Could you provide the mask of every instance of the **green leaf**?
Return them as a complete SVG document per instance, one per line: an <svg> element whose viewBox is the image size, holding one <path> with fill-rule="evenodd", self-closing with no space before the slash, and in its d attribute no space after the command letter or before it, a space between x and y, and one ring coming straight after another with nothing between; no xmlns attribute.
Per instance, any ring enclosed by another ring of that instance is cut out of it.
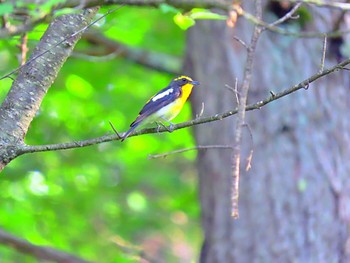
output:
<svg viewBox="0 0 350 263"><path fill-rule="evenodd" d="M159 5L159 9L164 13L175 13L175 14L180 12L180 10L172 6L165 3Z"/></svg>
<svg viewBox="0 0 350 263"><path fill-rule="evenodd" d="M14 9L13 5L9 3L2 3L0 6L0 16L4 16L3 15L12 13Z"/></svg>
<svg viewBox="0 0 350 263"><path fill-rule="evenodd" d="M226 20L227 18L227 16L218 14L216 13L211 12L210 10L198 8L195 8L191 10L191 12L190 17L193 19L198 19L215 20Z"/></svg>
<svg viewBox="0 0 350 263"><path fill-rule="evenodd" d="M313 18L311 13L310 12L306 7L303 6L298 9L297 15L299 15L299 19L297 20L299 24L303 27L309 22L313 19L311 18Z"/></svg>
<svg viewBox="0 0 350 263"><path fill-rule="evenodd" d="M195 20L192 18L188 16L184 15L180 13L177 13L174 17L174 21L182 30L186 30L190 27L194 25L195 25Z"/></svg>

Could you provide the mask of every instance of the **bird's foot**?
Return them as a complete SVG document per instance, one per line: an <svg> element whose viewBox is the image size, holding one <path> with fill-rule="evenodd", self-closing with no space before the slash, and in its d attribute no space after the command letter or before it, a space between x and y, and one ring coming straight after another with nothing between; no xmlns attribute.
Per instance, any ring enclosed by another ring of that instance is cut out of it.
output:
<svg viewBox="0 0 350 263"><path fill-rule="evenodd" d="M159 132L161 127L162 127L168 131L170 133L174 131L174 123L173 125L170 121L169 124L169 126L166 126L164 123L160 122L156 122L157 126L157 132Z"/></svg>
<svg viewBox="0 0 350 263"><path fill-rule="evenodd" d="M163 126L164 127L162 123L158 122L156 122L157 128L157 133L159 133L161 127Z"/></svg>
<svg viewBox="0 0 350 263"><path fill-rule="evenodd" d="M170 124L167 130L171 133L172 132L174 131L174 124L170 122Z"/></svg>

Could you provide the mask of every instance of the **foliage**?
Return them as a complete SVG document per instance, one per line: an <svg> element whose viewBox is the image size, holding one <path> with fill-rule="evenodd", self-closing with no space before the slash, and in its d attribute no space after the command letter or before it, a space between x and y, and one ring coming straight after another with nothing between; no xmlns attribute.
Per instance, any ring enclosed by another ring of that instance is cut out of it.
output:
<svg viewBox="0 0 350 263"><path fill-rule="evenodd" d="M187 261L196 254L200 237L199 233L197 195L195 186L196 176L193 165L194 153L153 160L148 160L146 155L194 145L189 130L182 130L169 134L150 135L127 139L124 143L108 143L83 149L26 155L15 160L0 174L0 226L5 229L36 244L55 247L91 260L107 262L135 262L142 249L146 254L170 262ZM147 99L168 83L173 76L151 70L119 57L101 62L79 59L73 57L67 61L43 102L40 111L34 120L26 137L26 144L48 144L89 138L112 132L108 123L109 119L119 131L125 131ZM171 16L156 9L125 7L106 18L98 27L108 37L124 44L148 50L182 56L184 47L184 34L173 22ZM0 74L4 75L19 64L14 54L18 54L19 36L0 44L1 61ZM36 262L33 258L19 254L11 248L0 247L1 262ZM46 25L39 25L29 35L29 49L34 48L45 29ZM0 101L4 99L12 81L7 79L0 81ZM188 104L175 122L192 118ZM75 49L80 51L89 48L91 44L82 41ZM180 247L189 250L189 255L184 255ZM49 1L54 5L60 1Z"/></svg>
<svg viewBox="0 0 350 263"><path fill-rule="evenodd" d="M178 9L174 7L167 4L161 4L160 6L160 10L165 13L171 13L175 14L173 19L174 19L175 24L177 24L181 29L186 30L191 27L195 25L195 21L198 20L204 19L209 20L226 20L228 16L222 15L220 15L211 11L207 9L199 8L194 8L189 12L185 13Z"/></svg>

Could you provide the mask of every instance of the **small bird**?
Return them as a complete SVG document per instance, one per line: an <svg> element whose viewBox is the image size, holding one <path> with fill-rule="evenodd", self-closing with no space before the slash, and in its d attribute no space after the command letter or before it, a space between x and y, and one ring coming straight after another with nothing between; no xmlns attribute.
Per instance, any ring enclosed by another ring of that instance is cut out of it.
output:
<svg viewBox="0 0 350 263"><path fill-rule="evenodd" d="M191 93L193 87L200 84L198 83L200 82L192 80L189 76L181 76L172 80L169 85L165 88L161 90L147 101L146 105L143 107L135 121L131 123L130 128L122 137L121 141L123 141L129 136L132 131L136 129L139 125L148 123L165 121L170 123L170 132L172 129L172 123L169 122L178 115L188 98Z"/></svg>

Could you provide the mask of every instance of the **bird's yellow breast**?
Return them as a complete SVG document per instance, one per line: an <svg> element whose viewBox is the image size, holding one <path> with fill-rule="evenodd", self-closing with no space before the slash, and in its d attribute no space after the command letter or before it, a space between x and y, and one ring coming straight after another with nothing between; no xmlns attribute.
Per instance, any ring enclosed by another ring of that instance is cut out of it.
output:
<svg viewBox="0 0 350 263"><path fill-rule="evenodd" d="M187 84L181 87L182 91L181 96L171 103L159 111L157 115L161 116L167 120L169 121L176 117L179 113L184 105L188 98L191 93L193 86L192 84Z"/></svg>
<svg viewBox="0 0 350 263"><path fill-rule="evenodd" d="M174 102L172 109L173 117L171 118L175 118L178 115L188 98L191 93L193 86L192 84L187 84L182 87L182 93L180 97Z"/></svg>
<svg viewBox="0 0 350 263"><path fill-rule="evenodd" d="M182 94L180 98L180 99L183 105L187 100L188 98L191 93L193 86L193 85L189 83L181 87L182 91Z"/></svg>

